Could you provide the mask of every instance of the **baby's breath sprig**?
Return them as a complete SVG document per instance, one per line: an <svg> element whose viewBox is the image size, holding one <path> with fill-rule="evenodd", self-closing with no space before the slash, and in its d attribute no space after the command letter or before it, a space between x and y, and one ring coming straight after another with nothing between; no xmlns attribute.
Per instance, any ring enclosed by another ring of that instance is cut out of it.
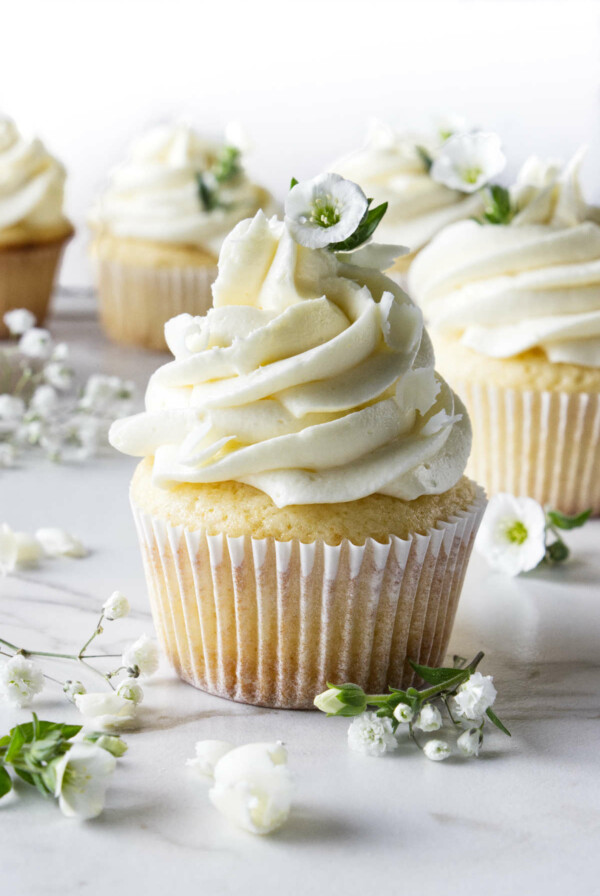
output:
<svg viewBox="0 0 600 896"><path fill-rule="evenodd" d="M242 173L241 152L237 147L226 145L219 152L213 164L208 171L196 173L196 179L199 199L204 211L210 212L217 208L226 207L218 193L221 187L232 182Z"/></svg>
<svg viewBox="0 0 600 896"><path fill-rule="evenodd" d="M402 725L418 747L432 760L443 760L452 754L452 746L445 740L422 740L422 734L440 730L443 725L443 711L454 734L458 752L466 757L477 756L483 740L484 725L487 719L506 735L511 734L491 708L497 693L491 676L484 676L476 669L485 655L480 651L469 664L463 658L455 657L454 666L434 668L411 662L412 669L430 686L420 690L410 687L405 690L390 687L388 694L367 694L356 684L329 685L329 689L315 698L315 706L329 716L355 717L348 732L349 745L354 749L373 755L381 755L396 748L398 730Z"/></svg>

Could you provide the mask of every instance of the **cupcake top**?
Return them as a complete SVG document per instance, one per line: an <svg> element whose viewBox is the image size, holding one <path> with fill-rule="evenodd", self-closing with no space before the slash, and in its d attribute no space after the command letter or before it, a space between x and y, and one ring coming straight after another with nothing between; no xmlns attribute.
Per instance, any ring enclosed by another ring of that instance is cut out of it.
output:
<svg viewBox="0 0 600 896"><path fill-rule="evenodd" d="M61 238L73 229L63 213L65 171L61 163L52 156L39 139L22 137L12 119L0 116L0 245L16 245Z"/></svg>
<svg viewBox="0 0 600 896"><path fill-rule="evenodd" d="M363 148L333 164L333 170L359 183L365 192L379 202L387 200L388 211L379 231L382 239L406 246L413 252L419 250L443 228L459 220L480 214L483 206L481 195L470 191L460 184L460 189L452 189L434 176L433 163L448 140L465 127L463 121L451 121L441 126L435 135L422 135L398 132L389 126L379 123L373 124Z"/></svg>
<svg viewBox="0 0 600 896"><path fill-rule="evenodd" d="M460 339L465 346L490 357L509 358L534 349L543 350L548 360L600 368L600 209L588 206L581 195L578 174L583 154L581 150L562 171L558 164L531 158L524 166L513 188L496 197L495 224L466 221L457 223L440 234L415 261L409 273L409 287L433 329Z"/></svg>
<svg viewBox="0 0 600 896"><path fill-rule="evenodd" d="M411 500L425 494L439 494L451 488L462 476L470 448L470 425L463 405L435 371L431 343L423 327L421 312L396 284L379 272L394 261L389 249L367 241L386 207L372 209L360 188L336 175L322 175L313 181L294 185L287 197L285 222L260 213L238 224L225 241L219 259L219 275L213 287L214 306L204 317L178 316L167 323L164 333L175 359L159 368L151 378L146 395L146 412L114 423L109 436L114 447L134 456L154 456L153 482L166 488L177 483L211 483L232 480L252 485L269 495L277 506L347 502L378 493Z"/></svg>
<svg viewBox="0 0 600 896"><path fill-rule="evenodd" d="M260 208L272 208L272 199L269 193L249 180L242 165L240 150L233 145L221 144L203 138L187 124L182 122L155 127L133 144L126 161L113 170L107 190L98 200L89 217L91 226L100 233L109 233L115 236L162 243L197 246L218 255L224 238L237 222L255 213Z"/></svg>

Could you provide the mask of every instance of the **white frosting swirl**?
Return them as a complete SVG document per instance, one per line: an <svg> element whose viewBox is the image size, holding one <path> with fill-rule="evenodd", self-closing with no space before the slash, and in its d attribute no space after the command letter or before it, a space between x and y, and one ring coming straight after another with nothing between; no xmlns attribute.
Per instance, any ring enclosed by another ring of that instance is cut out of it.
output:
<svg viewBox="0 0 600 896"><path fill-rule="evenodd" d="M223 147L202 138L186 123L157 126L132 145L128 160L114 170L107 190L98 200L90 215L90 224L101 232L105 230L116 236L167 243L198 246L218 254L224 238L236 223L263 208L272 208L272 200L268 192L251 182L243 171L219 187L219 206L206 211L200 199L197 175L209 172Z"/></svg>
<svg viewBox="0 0 600 896"><path fill-rule="evenodd" d="M12 236L71 229L63 214L65 171L63 167L46 149L40 139L26 139L20 134L12 120L0 116L0 242L9 241Z"/></svg>
<svg viewBox="0 0 600 896"><path fill-rule="evenodd" d="M347 502L378 492L406 499L447 491L462 475L470 448L470 425L462 404L434 371L431 344L422 326L422 314L398 286L377 271L348 265L326 250L309 250L295 243L284 224L261 213L239 224L225 241L219 262L219 276L213 287L214 306L205 317L180 316L167 323L165 336L176 359L158 369L149 382L145 413L113 423L109 439L117 449L136 456L154 456L154 483L165 487L177 482L202 483L235 480L253 485L269 495L278 507L293 504Z"/></svg>
<svg viewBox="0 0 600 896"><path fill-rule="evenodd" d="M534 348L542 348L550 361L600 367L600 241L599 210L584 204L577 175L583 154L579 152L561 174L555 163L542 164L538 159L528 160L511 192L511 201L518 210L510 225L480 225L469 220L454 225L439 235L414 262L409 273L409 288L433 328L460 338L464 345L491 357L511 357Z"/></svg>
<svg viewBox="0 0 600 896"><path fill-rule="evenodd" d="M480 214L483 208L480 195L470 195L449 189L431 178L417 149L420 145L433 155L441 144L432 142L431 138L407 134L398 134L389 127L378 124L371 128L366 144L362 149L334 163L331 170L359 183L365 193L377 203L388 201L388 210L378 229L378 239L407 246L411 252L419 250L443 228L459 220Z"/></svg>

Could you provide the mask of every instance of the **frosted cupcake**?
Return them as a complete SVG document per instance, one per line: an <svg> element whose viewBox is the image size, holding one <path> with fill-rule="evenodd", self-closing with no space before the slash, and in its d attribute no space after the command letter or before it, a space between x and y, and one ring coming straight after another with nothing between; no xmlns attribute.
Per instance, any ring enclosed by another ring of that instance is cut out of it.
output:
<svg viewBox="0 0 600 896"><path fill-rule="evenodd" d="M0 117L0 338L6 337L8 332L3 322L3 315L11 309L26 308L34 314L38 325L42 324L46 315L59 262L65 245L74 232L72 226L63 213L63 200L65 173L63 166L48 152L40 140L23 137L9 118Z"/></svg>
<svg viewBox="0 0 600 896"><path fill-rule="evenodd" d="M579 152L562 173L558 166L531 159L522 169L517 183L501 201L496 226L469 221L456 224L440 234L416 260L409 273L409 286L431 326L439 368L465 399L474 425L474 446L469 470L489 491L528 495L572 514L591 506L600 513L600 210L587 205L582 198L577 176L582 156Z"/></svg>
<svg viewBox="0 0 600 896"><path fill-rule="evenodd" d="M207 691L239 701L278 707L309 707L328 680L352 680L370 689L411 683L410 659L437 664L446 651L468 558L484 504L483 492L463 475L470 446L470 425L462 404L435 371L432 351L419 311L397 285L372 265L383 261L378 245L359 246L367 227L367 201L358 186L331 174L291 189L284 222L260 213L236 226L222 247L212 309L203 317L181 316L167 323L166 338L175 359L157 370L147 387L146 412L114 424L109 438L120 451L144 458L134 474L131 492L155 622L166 652L181 678ZM351 243L356 251L339 252L339 245Z"/></svg>
<svg viewBox="0 0 600 896"><path fill-rule="evenodd" d="M435 161L444 147L452 152L453 136L465 127L464 121L450 120L441 125L438 132L430 135L420 135L397 131L380 123L372 124L365 147L333 164L332 169L360 184L366 194L378 202L388 202L388 210L378 232L379 239L407 247L409 252L396 260L390 272L405 273L417 252L443 228L457 221L479 215L483 212L484 201L479 190L482 185L479 179L454 179L448 183ZM493 173L497 174L503 164L503 160Z"/></svg>
<svg viewBox="0 0 600 896"><path fill-rule="evenodd" d="M211 286L217 274L217 259L223 240L235 224L259 210L272 208L272 200L266 190L250 182L243 168L240 151L232 145L221 145L204 139L186 123L155 127L133 145L127 161L113 171L108 188L91 212L89 221L94 233L91 254L95 265L102 323L108 335L116 341L156 349L165 349L164 324L170 318L182 312L203 315L211 304Z"/></svg>

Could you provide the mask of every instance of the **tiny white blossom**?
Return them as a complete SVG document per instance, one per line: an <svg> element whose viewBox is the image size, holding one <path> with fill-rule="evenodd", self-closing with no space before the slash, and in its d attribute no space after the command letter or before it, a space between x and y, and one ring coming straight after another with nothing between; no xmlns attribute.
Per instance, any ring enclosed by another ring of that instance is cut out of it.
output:
<svg viewBox="0 0 600 896"><path fill-rule="evenodd" d="M440 729L442 725L442 718L439 710L433 704L426 704L421 710L414 726L425 732L432 732Z"/></svg>
<svg viewBox="0 0 600 896"><path fill-rule="evenodd" d="M366 755L379 757L397 748L397 742L393 730L391 720L387 718L380 718L373 712L365 712L353 720L348 730L348 743L350 748L358 752L366 753Z"/></svg>
<svg viewBox="0 0 600 896"><path fill-rule="evenodd" d="M117 689L117 694L122 697L132 702L136 705L140 704L143 700L144 695L143 691L136 678L127 678L121 682Z"/></svg>
<svg viewBox="0 0 600 896"><path fill-rule="evenodd" d="M45 527L37 530L35 536L41 545L46 555L53 557L64 556L74 558L81 558L87 556L88 550L79 539L65 530L55 527Z"/></svg>
<svg viewBox="0 0 600 896"><path fill-rule="evenodd" d="M322 174L313 179L296 184L288 193L285 203L285 222L293 238L302 245L312 249L323 248L330 244L345 240L355 231L368 209L368 202L366 196L358 185L335 174Z"/></svg>
<svg viewBox="0 0 600 896"><path fill-rule="evenodd" d="M492 676L483 676L480 671L473 672L468 680L461 685L452 701L453 709L459 716L472 721L480 721L487 709L492 706L497 695Z"/></svg>
<svg viewBox="0 0 600 896"><path fill-rule="evenodd" d="M44 430L44 425L40 419L27 419L19 426L16 432L16 439L20 446L33 446L39 444L42 435Z"/></svg>
<svg viewBox="0 0 600 896"><path fill-rule="evenodd" d="M67 391L72 385L74 377L74 371L63 363L59 361L52 361L45 366L43 371L46 382L59 391Z"/></svg>
<svg viewBox="0 0 600 896"><path fill-rule="evenodd" d="M470 128L468 120L464 116L451 112L445 112L437 117L435 121L437 132L442 140L446 140L456 134L467 132Z"/></svg>
<svg viewBox="0 0 600 896"><path fill-rule="evenodd" d="M292 780L287 764L287 752L281 743L254 743L233 749L225 754L217 763L214 769L214 785L208 793L214 806L231 822L254 834L268 834L280 827L289 816L292 798Z"/></svg>
<svg viewBox="0 0 600 896"><path fill-rule="evenodd" d="M423 747L423 752L427 758L433 761L441 761L446 759L452 754L449 745L445 741L439 740L428 740Z"/></svg>
<svg viewBox="0 0 600 896"><path fill-rule="evenodd" d="M4 576L14 571L17 565L18 559L18 544L15 534L8 524L4 523L0 525L0 573Z"/></svg>
<svg viewBox="0 0 600 896"><path fill-rule="evenodd" d="M116 761L111 753L97 745L85 743L74 743L68 751L53 764L56 777L55 795L58 799L60 808L64 815L84 819L97 817L103 810L108 779L115 769Z"/></svg>
<svg viewBox="0 0 600 896"><path fill-rule="evenodd" d="M138 639L123 653L122 660L122 665L130 669L138 669L141 675L150 676L157 671L159 664L159 654L157 642L144 634Z"/></svg>
<svg viewBox="0 0 600 896"><path fill-rule="evenodd" d="M63 683L63 691L70 702L75 703L75 697L86 693L86 689L81 681L68 679Z"/></svg>
<svg viewBox="0 0 600 896"><path fill-rule="evenodd" d="M35 326L36 320L35 316L28 309L21 308L11 310L5 313L3 317L4 322L9 331L12 336L21 336L28 330Z"/></svg>
<svg viewBox="0 0 600 896"><path fill-rule="evenodd" d="M74 414L65 421L41 431L39 442L53 461L82 461L94 456L97 452L106 433L106 425L101 419L85 414Z"/></svg>
<svg viewBox="0 0 600 896"><path fill-rule="evenodd" d="M26 658L21 654L17 654L0 666L0 694L8 701L20 707L29 706L34 696L42 691L44 685L43 672L35 662Z"/></svg>
<svg viewBox="0 0 600 896"><path fill-rule="evenodd" d="M62 362L66 361L70 354L70 352L68 344L64 342L56 343L52 351L51 358L53 361Z"/></svg>
<svg viewBox="0 0 600 896"><path fill-rule="evenodd" d="M99 415L113 418L126 415L130 412L132 400L135 394L135 385L132 381L124 380L118 377L101 374L93 374L86 383L79 404L80 408Z"/></svg>
<svg viewBox="0 0 600 896"><path fill-rule="evenodd" d="M399 703L394 710L393 715L398 722L403 724L410 723L414 716L414 710L407 704L403 703Z"/></svg>
<svg viewBox="0 0 600 896"><path fill-rule="evenodd" d="M25 532L14 532L17 546L17 566L36 566L39 562L43 554L41 545L35 537Z"/></svg>
<svg viewBox="0 0 600 896"><path fill-rule="evenodd" d="M499 137L495 133L476 132L459 134L450 137L443 145L433 163L429 173L432 179L452 189L467 193L473 193L481 188L502 171L506 163L506 159L502 151Z"/></svg>
<svg viewBox="0 0 600 896"><path fill-rule="evenodd" d="M96 692L73 695L75 704L86 720L101 730L116 730L129 727L135 722L136 714L136 704L132 701L111 691L112 692Z"/></svg>
<svg viewBox="0 0 600 896"><path fill-rule="evenodd" d="M227 753L234 749L234 745L228 742L217 740L204 740L196 743L195 748L195 754L194 758L188 759L185 764L194 770L193 771L201 776L208 777L213 777L215 768L220 759Z"/></svg>
<svg viewBox="0 0 600 896"><path fill-rule="evenodd" d="M17 458L17 452L15 446L8 442L0 442L0 467L9 468L14 466Z"/></svg>
<svg viewBox="0 0 600 896"><path fill-rule="evenodd" d="M19 397L4 393L0 395L0 432L5 434L13 432L19 425L25 416L26 408L25 402Z"/></svg>
<svg viewBox="0 0 600 896"><path fill-rule="evenodd" d="M475 542L475 547L485 558L491 567L512 576L535 568L545 556L546 520L544 511L540 504L530 497L517 497L504 493L499 493L490 500Z"/></svg>
<svg viewBox="0 0 600 896"><path fill-rule="evenodd" d="M43 418L47 418L56 412L59 400L56 390L50 385L44 384L37 387L34 392L30 402L29 409Z"/></svg>
<svg viewBox="0 0 600 896"><path fill-rule="evenodd" d="M52 337L48 330L41 328L33 327L25 332L21 337L18 344L18 348L21 353L28 357L43 360L47 359L50 355L52 351Z"/></svg>
<svg viewBox="0 0 600 896"><path fill-rule="evenodd" d="M478 756L483 737L481 731L477 728L472 728L463 732L457 740L457 745L460 751L465 757L469 758Z"/></svg>
<svg viewBox="0 0 600 896"><path fill-rule="evenodd" d="M111 595L105 602L102 607L105 618L111 621L126 617L130 611L130 607L129 602L125 596L119 591L114 591Z"/></svg>

